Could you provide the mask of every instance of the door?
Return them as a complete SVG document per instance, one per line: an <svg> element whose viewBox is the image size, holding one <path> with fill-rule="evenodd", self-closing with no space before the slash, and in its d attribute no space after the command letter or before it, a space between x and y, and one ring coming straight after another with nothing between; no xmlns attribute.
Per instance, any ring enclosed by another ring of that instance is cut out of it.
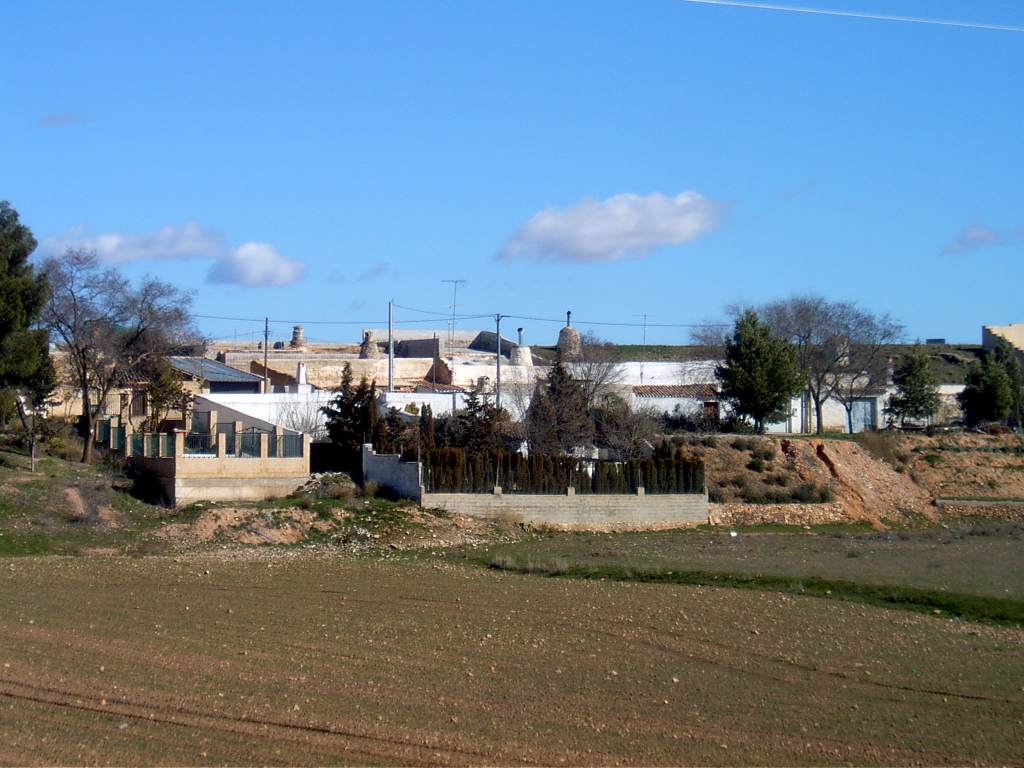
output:
<svg viewBox="0 0 1024 768"><path fill-rule="evenodd" d="M858 399L853 402L852 414L852 432L857 433L870 430L876 428L875 411L875 403L874 399Z"/></svg>

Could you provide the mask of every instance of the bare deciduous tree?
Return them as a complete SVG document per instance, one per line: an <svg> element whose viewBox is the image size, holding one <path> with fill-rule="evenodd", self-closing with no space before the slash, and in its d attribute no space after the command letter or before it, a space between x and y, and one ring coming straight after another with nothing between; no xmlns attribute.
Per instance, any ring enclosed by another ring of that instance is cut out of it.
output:
<svg viewBox="0 0 1024 768"><path fill-rule="evenodd" d="M44 321L57 342L63 346L82 399L84 429L86 436L82 462L92 461L93 395L96 405L102 404L115 386L127 383L154 358L182 350L196 343L198 335L192 327L190 315L191 295L159 280L146 277L136 288L114 268L103 267L94 250L69 249L62 256L48 258L43 265L53 291L44 311Z"/></svg>
<svg viewBox="0 0 1024 768"><path fill-rule="evenodd" d="M847 426L849 433L853 434L853 411L855 402L871 392L872 388L885 388L887 375L887 347L901 340L904 333L904 327L887 314L877 315L853 307L848 314L845 332L848 342L848 356L845 362L835 373L831 391L832 397L843 405L847 416Z"/></svg>
<svg viewBox="0 0 1024 768"><path fill-rule="evenodd" d="M630 408L629 404L620 396L610 396L600 408L594 410L591 414L595 430L595 442L597 446L611 450L617 459L624 460L639 458L649 453L661 425L661 420L657 412L649 407Z"/></svg>
<svg viewBox="0 0 1024 768"><path fill-rule="evenodd" d="M582 386L586 399L588 411L598 406L610 396L616 394L624 379L624 371L617 358L615 345L600 339L590 331L582 337L582 353L580 359L564 363L570 375Z"/></svg>
<svg viewBox="0 0 1024 768"><path fill-rule="evenodd" d="M791 341L796 348L798 363L804 375L807 393L814 405L817 433L823 433L822 409L829 396L840 400L838 389L843 388L844 405L850 415L856 395L871 380L870 371L885 344L896 340L902 333L902 327L887 315L875 316L852 303L829 301L817 295L803 295L768 303L758 308L757 312L776 334ZM861 374L854 376L857 367L868 369ZM859 359L865 351L869 352L868 359Z"/></svg>
<svg viewBox="0 0 1024 768"><path fill-rule="evenodd" d="M324 442L328 440L325 417L322 410L323 406L328 403L317 400L308 399L288 402L279 408L277 418L282 427L310 435L312 442Z"/></svg>

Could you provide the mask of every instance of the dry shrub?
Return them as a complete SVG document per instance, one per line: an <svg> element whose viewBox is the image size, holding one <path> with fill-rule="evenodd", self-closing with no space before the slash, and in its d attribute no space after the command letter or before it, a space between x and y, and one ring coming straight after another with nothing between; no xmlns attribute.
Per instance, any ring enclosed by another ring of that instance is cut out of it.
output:
<svg viewBox="0 0 1024 768"><path fill-rule="evenodd" d="M378 483L369 479L362 484L362 495L369 498L376 497L380 494L380 487Z"/></svg>
<svg viewBox="0 0 1024 768"><path fill-rule="evenodd" d="M874 432L868 431L859 433L854 437L854 441L875 458L887 463L899 472L903 472L910 459L910 454L900 449L898 435L890 432Z"/></svg>

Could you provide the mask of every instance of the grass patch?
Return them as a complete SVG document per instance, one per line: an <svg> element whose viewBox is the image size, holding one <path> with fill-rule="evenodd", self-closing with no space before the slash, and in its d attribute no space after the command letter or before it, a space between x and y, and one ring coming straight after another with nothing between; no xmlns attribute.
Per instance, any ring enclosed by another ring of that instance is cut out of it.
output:
<svg viewBox="0 0 1024 768"><path fill-rule="evenodd" d="M651 570L626 566L588 566L570 563L563 558L550 561L518 560L507 555L497 555L486 564L492 569L566 578L712 586L771 591L863 603L933 614L946 614L973 621L1017 626L1024 623L1024 601L957 593L943 592L891 585L871 585L842 580L808 577L702 571L698 570L678 571Z"/></svg>

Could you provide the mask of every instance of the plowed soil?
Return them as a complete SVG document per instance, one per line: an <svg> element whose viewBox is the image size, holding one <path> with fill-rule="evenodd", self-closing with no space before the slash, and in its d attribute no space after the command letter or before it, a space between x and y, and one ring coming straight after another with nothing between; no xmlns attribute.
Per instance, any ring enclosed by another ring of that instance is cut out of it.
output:
<svg viewBox="0 0 1024 768"><path fill-rule="evenodd" d="M298 552L247 550L228 557L24 558L0 562L0 764L659 764L900 764L1020 764L1024 756L1024 632L824 600L714 588L566 581L489 572L420 561L383 563Z"/></svg>

